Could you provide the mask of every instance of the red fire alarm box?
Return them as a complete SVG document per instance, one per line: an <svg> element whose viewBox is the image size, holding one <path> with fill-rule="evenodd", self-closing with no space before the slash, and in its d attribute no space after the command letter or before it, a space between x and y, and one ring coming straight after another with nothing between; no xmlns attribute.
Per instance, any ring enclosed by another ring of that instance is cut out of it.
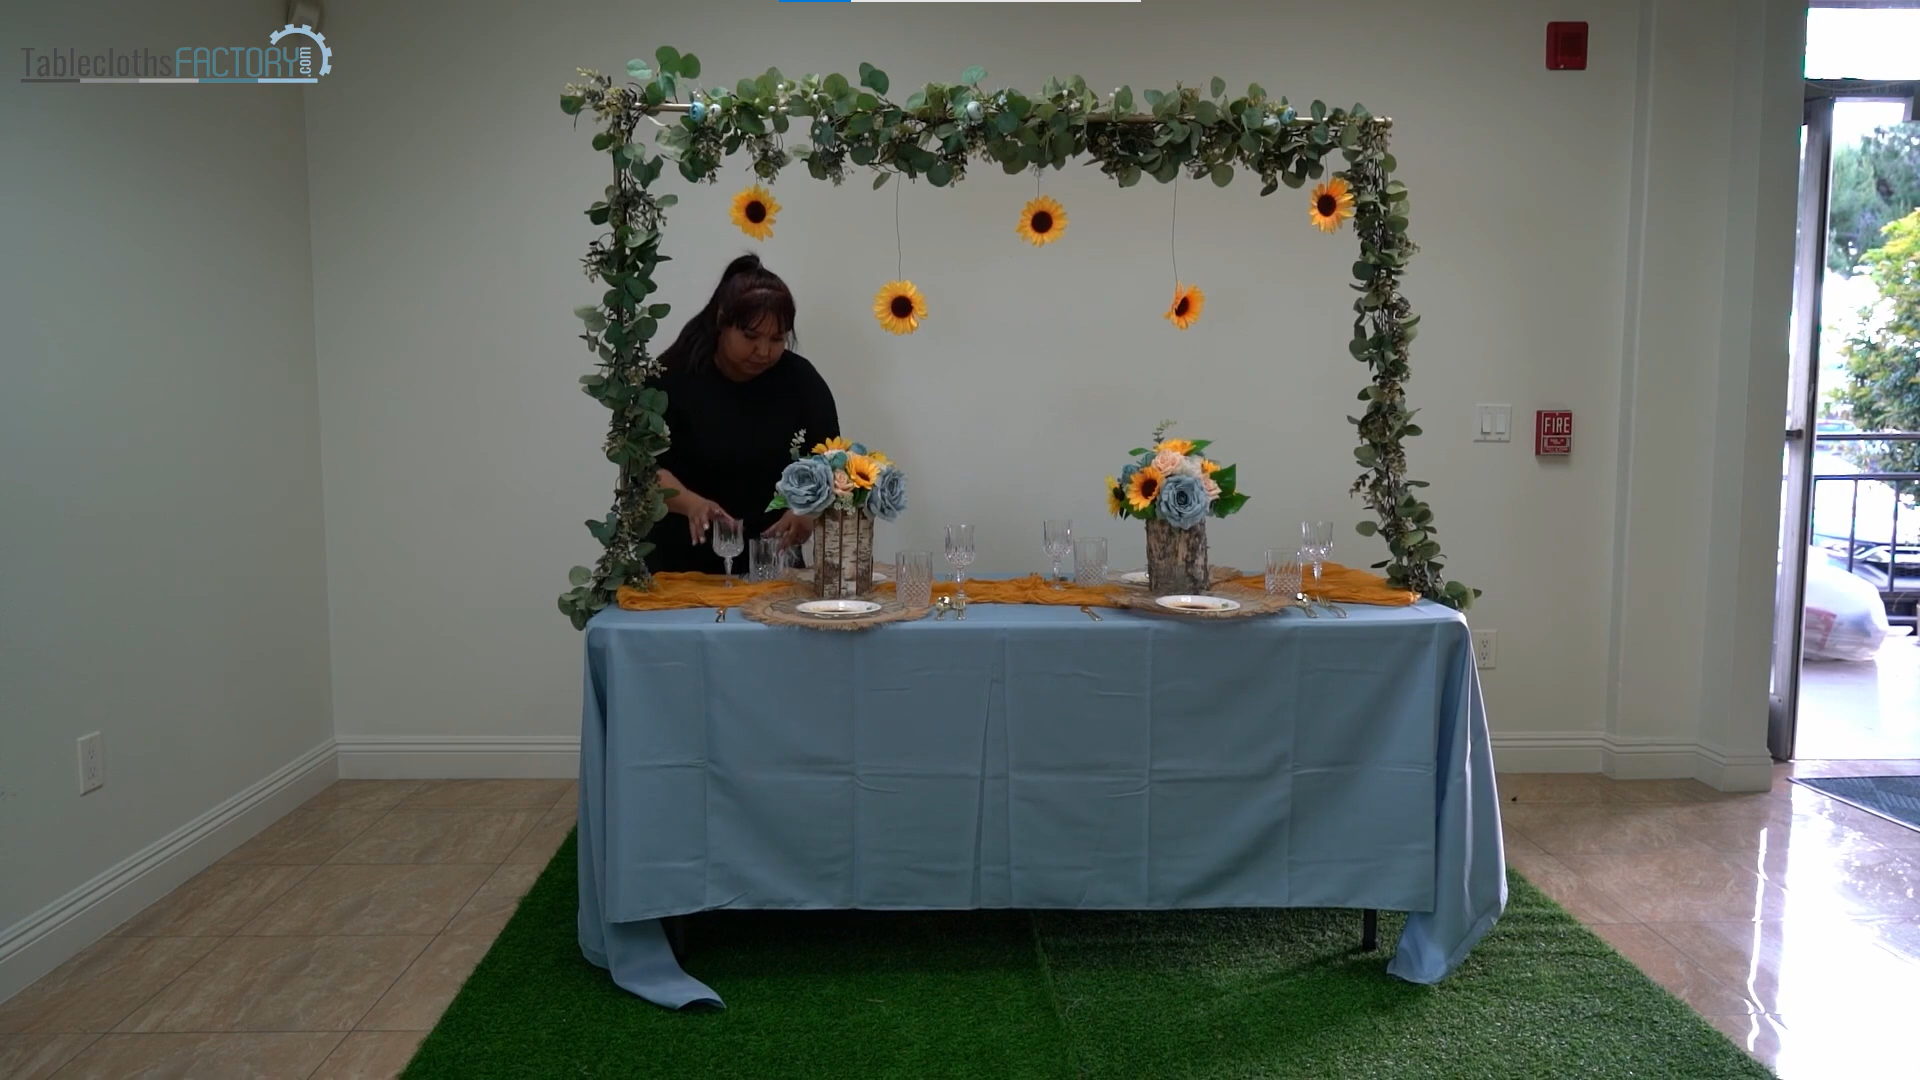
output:
<svg viewBox="0 0 1920 1080"><path fill-rule="evenodd" d="M1585 70L1587 66L1588 26L1587 22L1549 22L1547 29L1546 65L1548 70Z"/></svg>
<svg viewBox="0 0 1920 1080"><path fill-rule="evenodd" d="M1549 411L1536 411L1536 456L1561 456L1570 455L1572 442L1572 412L1567 410Z"/></svg>

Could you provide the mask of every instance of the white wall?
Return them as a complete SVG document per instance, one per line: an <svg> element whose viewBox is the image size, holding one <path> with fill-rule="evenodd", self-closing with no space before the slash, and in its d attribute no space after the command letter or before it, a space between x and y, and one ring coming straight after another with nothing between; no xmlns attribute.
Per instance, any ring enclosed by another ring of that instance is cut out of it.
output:
<svg viewBox="0 0 1920 1080"><path fill-rule="evenodd" d="M331 730L304 140L299 91L256 87L27 85L16 81L21 47L129 48L260 41L274 25L260 3L201 3L193 13L119 1L73 10L10 3L0 15L8 77L0 82L0 125L7 145L0 268L0 746L0 1000L285 809L302 767L324 781ZM106 787L79 797L74 740L94 730L105 736Z"/></svg>
<svg viewBox="0 0 1920 1080"><path fill-rule="evenodd" d="M898 89L981 62L994 82L1036 88L1049 74L1083 73L1094 85L1164 86L1213 76L1390 113L1421 247L1406 290L1425 318L1410 391L1428 433L1412 445L1414 474L1428 479L1454 573L1488 591L1473 618L1501 632L1500 667L1486 676L1497 729L1589 740L1605 730L1638 7L1623 0L1590 5L1593 67L1582 74L1543 70L1542 27L1562 6L1525 0L1458 5L1387 3L1349 30L1304 32L1303 5L1146 5L1101 9L1037 5L1013 15L957 4L862 9L752 2L636 8L615 3L332 5L337 70L309 99L309 140L337 723L343 742L408 736L567 737L577 732L579 639L553 607L567 568L596 552L580 521L605 512L614 474L599 453L605 413L575 387L588 362L569 311L598 295L577 269L606 167L556 105L579 65L615 72L663 42L700 55L708 84L779 66L790 73L882 65ZM773 241L756 246L727 224L725 206L745 172L731 167L717 188L679 184L662 283L679 319L703 301L725 259L755 247L796 289L803 350L834 383L847 431L887 449L911 471L914 507L881 546L935 546L942 523L965 517L980 526L986 571L1038 568L1040 518L1059 513L1112 540L1119 562L1141 558L1139 529L1104 520L1099 480L1166 415L1237 462L1252 504L1212 532L1218 559L1249 567L1308 515L1340 520L1339 558L1364 565L1385 552L1353 534L1349 411L1365 370L1348 357L1350 232L1328 240L1307 226L1303 194L1180 184L1180 274L1208 289L1207 316L1183 335L1159 319L1170 290L1167 186L1119 190L1085 167L1045 177L1073 219L1064 241L1036 253L1011 232L1035 181L986 167L951 191L919 185L903 192L906 272L928 293L932 317L919 335L896 340L872 324L869 298L894 272L893 195L857 179L836 190L796 169L775 188L784 206ZM1580 444L1571 461L1536 463L1525 435L1508 447L1470 443L1470 409L1478 401L1576 409ZM471 56L478 79L422 58Z"/></svg>

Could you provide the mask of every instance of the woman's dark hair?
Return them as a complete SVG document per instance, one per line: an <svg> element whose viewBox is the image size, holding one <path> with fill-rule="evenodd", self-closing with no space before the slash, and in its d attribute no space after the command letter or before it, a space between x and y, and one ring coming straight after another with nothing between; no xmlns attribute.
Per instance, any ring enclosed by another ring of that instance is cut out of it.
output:
<svg viewBox="0 0 1920 1080"><path fill-rule="evenodd" d="M794 298L781 278L764 268L756 255L740 255L729 264L707 305L687 321L673 343L659 357L665 370L701 370L712 364L722 328L728 326L750 330L770 314L792 343L796 313Z"/></svg>

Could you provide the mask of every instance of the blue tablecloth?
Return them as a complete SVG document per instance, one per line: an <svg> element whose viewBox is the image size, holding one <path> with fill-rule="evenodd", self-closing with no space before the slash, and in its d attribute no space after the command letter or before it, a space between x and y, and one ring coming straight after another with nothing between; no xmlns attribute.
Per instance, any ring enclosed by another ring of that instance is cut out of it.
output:
<svg viewBox="0 0 1920 1080"><path fill-rule="evenodd" d="M1425 602L1409 609L1351 607L1349 620L1285 615L1205 623L1109 611L1096 624L1074 607L973 605L965 622L922 620L853 633L770 627L700 610L645 613L605 610L588 625L579 806L579 939L583 953L636 995L671 1008L720 998L676 964L658 919L712 909L1141 909L1290 906L1373 908L1411 912L1388 971L1417 983L1443 979L1492 925L1507 899L1499 813L1486 721L1464 619Z"/></svg>

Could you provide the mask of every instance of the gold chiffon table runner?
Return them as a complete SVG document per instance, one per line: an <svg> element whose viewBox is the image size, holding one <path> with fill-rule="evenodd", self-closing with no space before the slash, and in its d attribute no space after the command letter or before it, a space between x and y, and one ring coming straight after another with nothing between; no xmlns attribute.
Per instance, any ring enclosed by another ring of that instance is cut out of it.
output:
<svg viewBox="0 0 1920 1080"><path fill-rule="evenodd" d="M805 584L786 580L750 583L738 577L730 588L722 576L698 573L663 573L654 575L652 589L644 590L624 586L617 591L617 605L624 610L647 611L698 608L738 607L749 600L807 589ZM1137 588L1117 583L1098 587L1081 586L1068 581L1059 589L1040 574L1016 578L987 578L968 580L966 590L969 603L1119 607L1118 597ZM1330 562L1323 564L1323 577L1317 585L1309 579L1302 589L1334 603L1382 606L1410 606L1419 600L1416 593L1393 588L1380 575ZM1227 577L1221 583L1258 591L1264 588L1263 574ZM956 588L953 582L936 582L934 596L951 595ZM890 594L893 585L883 582L876 591Z"/></svg>

